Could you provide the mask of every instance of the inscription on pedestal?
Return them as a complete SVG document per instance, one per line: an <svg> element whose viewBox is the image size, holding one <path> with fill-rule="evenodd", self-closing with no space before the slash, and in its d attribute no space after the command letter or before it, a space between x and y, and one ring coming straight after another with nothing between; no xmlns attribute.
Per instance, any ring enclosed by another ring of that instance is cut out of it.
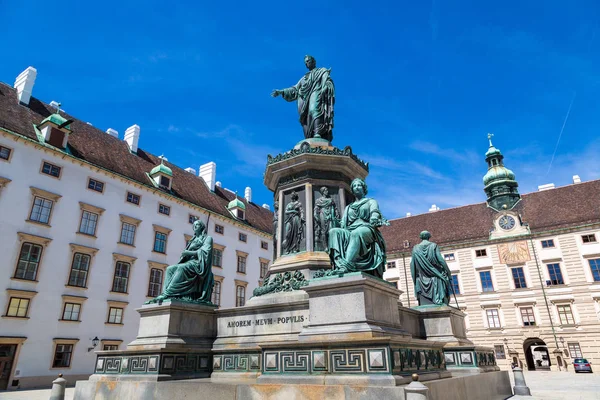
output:
<svg viewBox="0 0 600 400"><path fill-rule="evenodd" d="M273 318L248 319L238 320L234 321L230 321L227 323L227 327L230 328L249 327L254 326L265 325L282 324L297 323L301 323L305 321L305 315L300 315L298 316L293 316Z"/></svg>

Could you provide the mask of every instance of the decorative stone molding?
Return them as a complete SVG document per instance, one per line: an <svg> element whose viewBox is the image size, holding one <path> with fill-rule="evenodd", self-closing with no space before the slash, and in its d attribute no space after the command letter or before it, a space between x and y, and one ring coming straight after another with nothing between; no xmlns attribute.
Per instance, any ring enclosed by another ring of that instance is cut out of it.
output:
<svg viewBox="0 0 600 400"><path fill-rule="evenodd" d="M12 180L8 178L2 177L0 175L0 194L2 190L2 189L8 185Z"/></svg>
<svg viewBox="0 0 600 400"><path fill-rule="evenodd" d="M248 257L249 253L238 250L236 250L236 254L237 256Z"/></svg>
<svg viewBox="0 0 600 400"><path fill-rule="evenodd" d="M57 202L63 196L58 194L54 193L38 188L32 186L31 185L30 190L33 196L43 197L44 198Z"/></svg>
<svg viewBox="0 0 600 400"><path fill-rule="evenodd" d="M52 240L51 238L44 237L26 233L22 232L18 232L17 234L21 243L26 242L30 242L38 244L44 246L44 247L48 245Z"/></svg>
<svg viewBox="0 0 600 400"><path fill-rule="evenodd" d="M67 302L79 304L83 304L88 298L89 297L72 295L67 294L63 294L62 296L63 302Z"/></svg>
<svg viewBox="0 0 600 400"><path fill-rule="evenodd" d="M136 218L128 216L124 214L119 214L121 222L127 223L132 225L139 226L139 225L142 221Z"/></svg>
<svg viewBox="0 0 600 400"><path fill-rule="evenodd" d="M113 259L116 263L116 261L120 261L128 263L132 265L134 264L137 259L136 257L126 255L118 253L114 252L116 253L113 253Z"/></svg>
<svg viewBox="0 0 600 400"><path fill-rule="evenodd" d="M168 266L168 264L154 261L148 260L148 267L151 269L155 268L156 269L166 270L166 269Z"/></svg>
<svg viewBox="0 0 600 400"><path fill-rule="evenodd" d="M121 308L125 308L130 303L126 301L114 300L109 300L111 299L107 300L107 303L109 307Z"/></svg>
<svg viewBox="0 0 600 400"><path fill-rule="evenodd" d="M37 291L24 290L20 289L15 289L10 288L6 289L6 291L10 298L11 297L16 297L28 299L30 300L34 298L38 293Z"/></svg>
<svg viewBox="0 0 600 400"><path fill-rule="evenodd" d="M234 279L235 284L236 286L240 286L247 287L248 283L248 282L236 279Z"/></svg>
<svg viewBox="0 0 600 400"><path fill-rule="evenodd" d="M342 156L349 157L358 163L361 167L367 171L369 170L368 163L363 161L353 154L351 146L347 146L342 150L335 147L329 148L313 147L312 148L308 142L305 142L300 145L298 149L293 149L287 152L274 156L274 157L269 154L267 157L267 165L270 165L286 159L292 158L302 154L320 154Z"/></svg>
<svg viewBox="0 0 600 400"><path fill-rule="evenodd" d="M79 202L80 208L82 211L86 211L100 215L105 211L105 209L100 207L94 206L83 202Z"/></svg>
<svg viewBox="0 0 600 400"><path fill-rule="evenodd" d="M218 249L222 251L224 251L226 248L226 246L216 243L213 242L213 248Z"/></svg>
<svg viewBox="0 0 600 400"><path fill-rule="evenodd" d="M93 257L95 256L95 255L99 250L99 249L73 243L70 243L71 250L72 254L77 252L87 254Z"/></svg>
<svg viewBox="0 0 600 400"><path fill-rule="evenodd" d="M172 230L168 228L160 226L160 225L153 224L153 227L154 231L160 232L163 233L168 236Z"/></svg>

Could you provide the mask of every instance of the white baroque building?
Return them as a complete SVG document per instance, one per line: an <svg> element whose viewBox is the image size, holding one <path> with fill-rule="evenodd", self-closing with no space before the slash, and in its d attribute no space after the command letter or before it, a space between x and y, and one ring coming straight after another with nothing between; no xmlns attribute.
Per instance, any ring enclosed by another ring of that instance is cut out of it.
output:
<svg viewBox="0 0 600 400"><path fill-rule="evenodd" d="M216 183L216 164L211 162L201 166L199 177L192 168L184 170L138 148L141 128L135 124L127 129L123 141L113 128L103 132L56 109L31 96L37 70L30 67L17 78L14 87L0 83L0 327L0 390L34 387L48 387L60 372L71 384L92 374L95 356L93 350L123 348L136 337L139 318L136 308L161 292L165 267L176 263L192 232L192 222L196 217L206 222L215 244L213 267L216 282L212 301L224 307L242 306L260 282L272 258L272 213L266 205L259 206L251 202L251 191L249 187L243 200Z"/></svg>

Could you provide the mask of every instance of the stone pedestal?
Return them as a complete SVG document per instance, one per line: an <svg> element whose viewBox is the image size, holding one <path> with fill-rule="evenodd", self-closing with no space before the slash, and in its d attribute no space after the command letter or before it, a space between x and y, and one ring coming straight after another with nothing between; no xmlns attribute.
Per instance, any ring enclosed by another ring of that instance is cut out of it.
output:
<svg viewBox="0 0 600 400"><path fill-rule="evenodd" d="M199 378L210 376L212 363L211 347L217 332L215 307L168 300L161 304L145 305L137 310L141 316L139 329L137 338L129 344L126 350L118 351L98 351L94 375L89 378L96 381L113 380L129 380L148 381Z"/></svg>
<svg viewBox="0 0 600 400"><path fill-rule="evenodd" d="M299 341L329 341L355 339L368 339L386 336L392 336L401 338L410 338L409 334L401 328L398 310L398 299L402 292L393 285L387 282L363 273L349 273L340 278L336 276L323 278L313 279L305 289L309 297L309 325L302 330L299 336Z"/></svg>
<svg viewBox="0 0 600 400"><path fill-rule="evenodd" d="M443 351L447 370L451 371L453 375L475 374L485 372L496 371L500 369L496 364L495 356L493 348L474 345L466 336L466 327L464 322L465 314L458 309L448 306L436 306L428 305L413 307L418 311L422 337L427 340L438 341L444 343Z"/></svg>

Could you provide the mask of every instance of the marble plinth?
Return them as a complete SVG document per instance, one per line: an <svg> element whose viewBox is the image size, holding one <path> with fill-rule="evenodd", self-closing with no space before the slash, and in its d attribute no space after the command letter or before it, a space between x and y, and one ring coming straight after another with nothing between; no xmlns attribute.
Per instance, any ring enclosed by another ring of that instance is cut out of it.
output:
<svg viewBox="0 0 600 400"><path fill-rule="evenodd" d="M145 381L154 381L180 379L201 378L210 376L212 368L212 357L211 350L217 331L215 307L168 300L161 304L145 305L137 310L141 317L137 338L127 346L127 350L113 351L98 351L94 373L90 378L91 381L120 381L124 380Z"/></svg>

